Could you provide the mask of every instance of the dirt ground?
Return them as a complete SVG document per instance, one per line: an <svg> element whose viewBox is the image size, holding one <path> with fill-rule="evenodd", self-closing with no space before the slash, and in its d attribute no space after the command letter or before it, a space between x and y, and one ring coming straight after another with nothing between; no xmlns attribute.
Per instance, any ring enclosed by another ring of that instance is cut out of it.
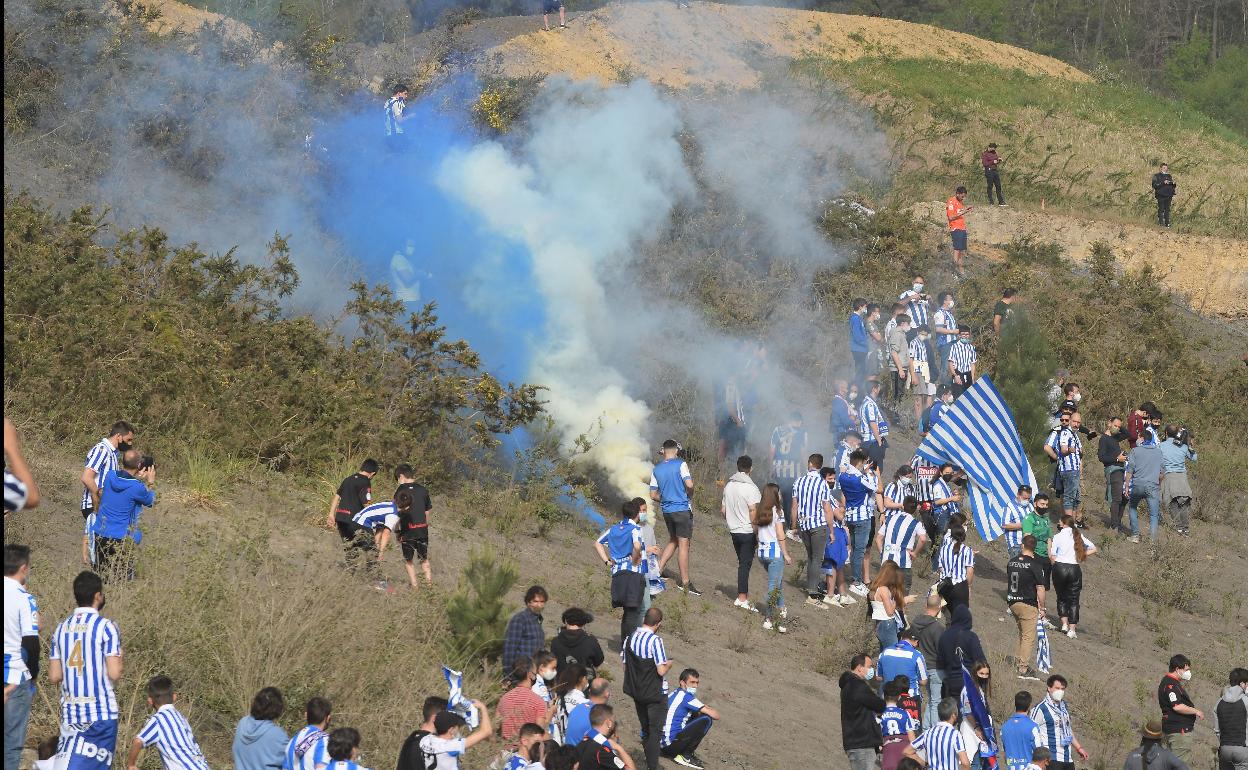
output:
<svg viewBox="0 0 1248 770"><path fill-rule="evenodd" d="M1248 243L1235 239L1184 234L1153 227L1083 219L1060 214L978 204L968 217L968 231L972 240L998 246L1022 236L1032 236L1042 241L1059 243L1071 259L1086 261L1093 243L1099 240L1110 244L1120 267L1137 270L1150 263L1167 287L1184 298L1191 309L1199 313L1240 320L1248 318ZM912 207L916 217L942 226L945 222L943 201L927 201Z"/></svg>

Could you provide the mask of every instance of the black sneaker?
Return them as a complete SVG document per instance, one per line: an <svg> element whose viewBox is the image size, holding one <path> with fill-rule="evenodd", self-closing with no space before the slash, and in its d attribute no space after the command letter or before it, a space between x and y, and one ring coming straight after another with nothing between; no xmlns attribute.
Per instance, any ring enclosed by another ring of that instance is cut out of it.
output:
<svg viewBox="0 0 1248 770"><path fill-rule="evenodd" d="M707 762L694 752L690 752L685 755L688 759L692 759L697 764L705 766L706 763Z"/></svg>
<svg viewBox="0 0 1248 770"><path fill-rule="evenodd" d="M701 592L697 590L695 586L691 582L679 587L680 590L693 596L702 596Z"/></svg>

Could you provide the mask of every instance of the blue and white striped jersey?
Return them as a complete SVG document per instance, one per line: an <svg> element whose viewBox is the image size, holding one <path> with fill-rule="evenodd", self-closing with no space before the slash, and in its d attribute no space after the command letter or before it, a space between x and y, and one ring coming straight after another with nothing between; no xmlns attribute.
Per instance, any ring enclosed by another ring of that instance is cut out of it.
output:
<svg viewBox="0 0 1248 770"><path fill-rule="evenodd" d="M287 746L282 770L317 770L326 766L330 761L328 753L328 734L315 725L307 725L292 737Z"/></svg>
<svg viewBox="0 0 1248 770"><path fill-rule="evenodd" d="M832 468L836 470L838 476L850 468L849 456L853 450L846 441L842 440L837 449Z"/></svg>
<svg viewBox="0 0 1248 770"><path fill-rule="evenodd" d="M880 436L884 439L888 434L888 424L874 399L869 396L863 396L862 402L859 409L860 419L859 431L864 442L874 441L874 434L871 429L871 423L877 423Z"/></svg>
<svg viewBox="0 0 1248 770"><path fill-rule="evenodd" d="M938 569L942 578L948 578L956 585L966 580L968 570L974 566L974 553L970 546L962 544L955 553L956 542L947 534L941 544L938 556Z"/></svg>
<svg viewBox="0 0 1248 770"><path fill-rule="evenodd" d="M923 750L927 759L926 766L930 770L959 770L960 766L958 755L965 752L965 744L959 730L949 723L940 722L915 739L911 746L917 751Z"/></svg>
<svg viewBox="0 0 1248 770"><path fill-rule="evenodd" d="M1017 524L1021 525L1022 521L1035 507L1029 502L1021 503L1016 500L1004 509L1002 519L1002 524ZM1015 530L1005 529L1005 535L1007 548L1017 548L1021 547L1024 534L1021 529Z"/></svg>
<svg viewBox="0 0 1248 770"><path fill-rule="evenodd" d="M643 625L637 628L628 638L626 644L627 649L632 651L637 657L653 661L656 666L669 662L664 642L655 632ZM621 659L625 666L627 665L627 658L623 647L621 653ZM662 682L663 692L668 693L668 684L665 677Z"/></svg>
<svg viewBox="0 0 1248 770"><path fill-rule="evenodd" d="M936 475L930 483L928 492L932 501L947 499L952 496L952 490L948 483L941 476ZM958 502L955 501L935 506L935 511L939 513L946 513L950 516L960 511L960 507Z"/></svg>
<svg viewBox="0 0 1248 770"><path fill-rule="evenodd" d="M158 749L165 770L208 770L208 765L188 722L173 704L165 704L160 707L148 720L136 737L146 748L155 745Z"/></svg>
<svg viewBox="0 0 1248 770"><path fill-rule="evenodd" d="M913 565L910 550L917 547L920 536L927 534L923 525L916 517L901 511L895 511L885 521L883 531L883 560L892 560L901 568L906 569Z"/></svg>
<svg viewBox="0 0 1248 770"><path fill-rule="evenodd" d="M64 671L60 689L62 726L78 725L103 720L114 720L118 718L118 707L112 681L107 674L106 658L121 656L121 636L112 621L101 616L97 610L89 607L79 607L55 629L48 658L61 662Z"/></svg>
<svg viewBox="0 0 1248 770"><path fill-rule="evenodd" d="M915 492L913 483L905 484L898 481L892 481L885 488L883 494L886 499L900 505L903 503L906 496L915 496ZM897 511L891 509L886 509L886 515L891 515Z"/></svg>
<svg viewBox="0 0 1248 770"><path fill-rule="evenodd" d="M4 576L4 685L19 684L29 681L30 677L22 644L23 637L39 635L39 618L36 600L19 581L9 576Z"/></svg>
<svg viewBox="0 0 1248 770"><path fill-rule="evenodd" d="M401 119L406 108L406 100L396 95L389 98L385 105L385 135L390 136L402 134L403 130L401 123Z"/></svg>
<svg viewBox="0 0 1248 770"><path fill-rule="evenodd" d="M806 455L807 435L805 428L785 424L777 427L772 432L770 443L773 454L772 467L773 478L783 481L796 479L800 471L805 465L804 459Z"/></svg>
<svg viewBox="0 0 1248 770"><path fill-rule="evenodd" d="M1082 441L1078 434L1075 430L1063 427L1054 432L1052 445L1056 450L1058 457L1057 463L1059 472L1065 472L1080 471L1082 464ZM1063 454L1063 451L1068 448L1074 449L1068 454Z"/></svg>
<svg viewBox="0 0 1248 770"><path fill-rule="evenodd" d="M4 470L4 512L9 513L23 509L27 501L28 491L25 484L6 468Z"/></svg>
<svg viewBox="0 0 1248 770"><path fill-rule="evenodd" d="M1071 718L1065 702L1056 702L1046 695L1045 699L1031 710L1030 716L1037 726L1035 733L1037 747L1044 747L1050 750L1053 762L1074 762L1073 743L1074 739Z"/></svg>
<svg viewBox="0 0 1248 770"><path fill-rule="evenodd" d="M639 547L644 555L645 545L641 526L633 520L622 520L603 532L596 542L605 546L612 561L611 574L626 571L645 573L645 560L635 564L632 560L635 547Z"/></svg>
<svg viewBox="0 0 1248 770"><path fill-rule="evenodd" d="M977 354L973 344L960 339L952 345L949 350L948 360L952 362L955 370L958 372L970 372L972 367L977 361Z"/></svg>
<svg viewBox="0 0 1248 770"><path fill-rule="evenodd" d="M928 347L926 342L917 336L909 342L909 355L912 360L924 363L928 363Z"/></svg>
<svg viewBox="0 0 1248 770"><path fill-rule="evenodd" d="M916 328L924 325L928 325L929 315L929 301L921 298L919 294L913 290L909 290L900 295L899 300L907 301L907 313L911 318L912 328Z"/></svg>
<svg viewBox="0 0 1248 770"><path fill-rule="evenodd" d="M797 525L799 530L809 531L828 524L823 502L831 504L833 498L831 491L818 470L811 470L794 483L793 496L797 506Z"/></svg>
<svg viewBox="0 0 1248 770"><path fill-rule="evenodd" d="M105 437L91 449L87 455L84 467L93 469L96 474L96 484L99 488L108 472L117 470L119 466L116 450ZM93 506L90 493L85 487L81 502L81 509L85 510Z"/></svg>
<svg viewBox="0 0 1248 770"><path fill-rule="evenodd" d="M845 522L859 522L871 520L874 503L875 483L866 474L851 465L848 470L838 476L838 486L844 495L845 509Z"/></svg>
<svg viewBox="0 0 1248 770"><path fill-rule="evenodd" d="M936 327L955 330L953 333L941 334L936 335L937 344L942 346L951 345L957 341L958 337L957 331L958 325L953 313L942 308L936 310L934 317L933 328Z"/></svg>
<svg viewBox="0 0 1248 770"><path fill-rule="evenodd" d="M691 693L682 687L673 692L668 698L668 705L661 738L661 746L669 746L685 727L690 719L698 715L704 705Z"/></svg>
<svg viewBox="0 0 1248 770"><path fill-rule="evenodd" d="M370 504L352 516L352 522L372 530L382 526L394 532L398 526L399 519L396 507L392 500Z"/></svg>

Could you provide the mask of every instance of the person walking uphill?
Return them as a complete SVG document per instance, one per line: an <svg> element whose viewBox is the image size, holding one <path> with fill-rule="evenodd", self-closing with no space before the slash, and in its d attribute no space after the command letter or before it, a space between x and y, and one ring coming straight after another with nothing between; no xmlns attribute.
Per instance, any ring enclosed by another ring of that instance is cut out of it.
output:
<svg viewBox="0 0 1248 770"><path fill-rule="evenodd" d="M1003 160L997 151L997 143L989 143L987 148L981 155L981 163L983 167L987 186L987 200L991 206L994 202L994 188L996 195L996 204L1003 207L1007 205L1004 198L1002 191L998 166Z"/></svg>
<svg viewBox="0 0 1248 770"><path fill-rule="evenodd" d="M734 551L737 559L737 595L734 606L750 611L758 611L749 601L749 575L753 562L757 541L753 522L761 499L761 491L751 478L752 458L743 455L736 460L737 472L729 478L724 488L721 510L725 517Z"/></svg>
<svg viewBox="0 0 1248 770"><path fill-rule="evenodd" d="M875 676L874 660L869 654L859 653L850 660L850 670L843 672L839 678L840 698L840 715L843 747L848 758L850 770L870 770L874 767L877 755L883 744L881 728L877 718L886 709L886 704L869 683Z"/></svg>
<svg viewBox="0 0 1248 770"><path fill-rule="evenodd" d="M685 461L679 457L680 446L675 440L669 439L662 444L663 460L654 467L650 483L651 500L658 502L669 534L669 541L659 558L659 571L663 570L672 556L676 554L680 581L678 589L696 596L702 595L692 585L689 573L690 543L692 535L693 519L690 496L694 486L690 469Z"/></svg>
<svg viewBox="0 0 1248 770"><path fill-rule="evenodd" d="M1159 225L1168 228L1171 224L1171 205L1177 188L1178 187L1168 169L1168 164L1162 162L1158 172L1153 175L1151 184L1157 203L1157 217Z"/></svg>

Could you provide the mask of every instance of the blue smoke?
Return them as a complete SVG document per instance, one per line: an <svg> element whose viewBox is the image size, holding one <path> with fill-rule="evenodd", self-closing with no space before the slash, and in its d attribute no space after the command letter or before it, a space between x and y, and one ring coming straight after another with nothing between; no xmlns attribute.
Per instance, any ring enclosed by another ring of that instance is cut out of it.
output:
<svg viewBox="0 0 1248 770"><path fill-rule="evenodd" d="M384 138L382 112L378 106L357 110L330 123L312 142L319 149L328 189L320 216L324 229L340 240L346 252L354 257L368 283L388 283L400 298L417 306L436 301L438 317L452 336L463 338L480 354L485 367L501 381L524 381L529 374L533 350L545 341L546 316L534 281L532 257L524 247L487 231L477 214L443 193L436 181L446 155L482 140L470 124L436 107L442 101L436 95L409 104L403 142L391 143ZM568 487L560 502L599 525L604 521L583 497ZM508 457L531 446L530 435L522 428L503 438L503 455Z"/></svg>

